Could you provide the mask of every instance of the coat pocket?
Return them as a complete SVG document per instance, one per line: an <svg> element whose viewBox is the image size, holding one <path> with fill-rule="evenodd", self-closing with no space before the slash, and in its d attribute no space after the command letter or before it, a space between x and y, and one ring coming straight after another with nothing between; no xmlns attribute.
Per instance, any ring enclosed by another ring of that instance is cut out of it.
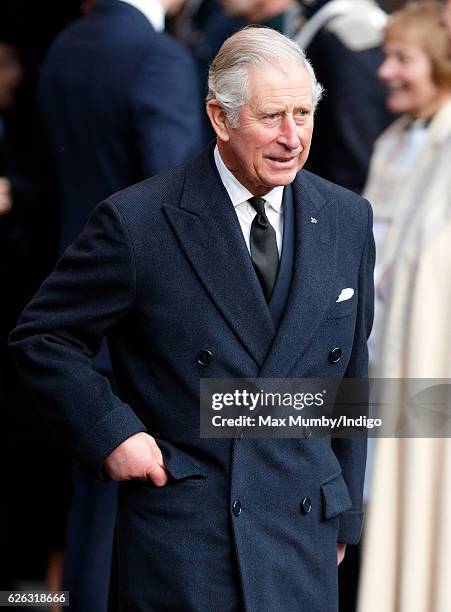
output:
<svg viewBox="0 0 451 612"><path fill-rule="evenodd" d="M355 290L355 292L350 299L345 300L340 302L334 302L328 310L326 316L326 318L331 320L343 318L351 315L355 313L357 309L358 299L358 290Z"/></svg>
<svg viewBox="0 0 451 612"><path fill-rule="evenodd" d="M181 480L190 478L197 479L204 479L208 476L198 463L185 452L180 450L166 441L156 437L155 440L162 453L166 469L170 476L175 480Z"/></svg>
<svg viewBox="0 0 451 612"><path fill-rule="evenodd" d="M340 472L327 480L320 485L321 490L323 519L326 520L331 519L350 509L352 506L352 502L348 488L341 472Z"/></svg>

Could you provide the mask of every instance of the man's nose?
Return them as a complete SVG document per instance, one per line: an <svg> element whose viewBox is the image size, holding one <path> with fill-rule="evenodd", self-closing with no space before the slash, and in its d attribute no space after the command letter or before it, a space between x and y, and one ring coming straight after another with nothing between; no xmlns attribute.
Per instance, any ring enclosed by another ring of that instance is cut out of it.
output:
<svg viewBox="0 0 451 612"><path fill-rule="evenodd" d="M300 144L300 139L297 130L297 126L295 121L292 115L285 115L282 120L280 133L279 142L281 142L290 149L295 149L299 148Z"/></svg>

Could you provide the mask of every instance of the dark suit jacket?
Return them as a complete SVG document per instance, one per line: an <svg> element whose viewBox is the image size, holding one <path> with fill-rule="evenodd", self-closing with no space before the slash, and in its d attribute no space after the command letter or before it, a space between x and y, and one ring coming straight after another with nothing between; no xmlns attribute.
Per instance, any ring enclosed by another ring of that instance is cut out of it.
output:
<svg viewBox="0 0 451 612"><path fill-rule="evenodd" d="M280 326L275 330L230 200L214 171L210 150L188 165L140 183L109 198L97 208L84 232L69 250L24 313L10 340L20 369L57 433L84 466L98 474L106 457L123 439L145 429L157 438L172 479L161 490L143 481L120 482L117 530L116 571L112 583L118 610L222 612L241 609L251 612L333 612L337 597L336 542L357 542L362 523L362 492L366 446L365 440L295 439L200 439L199 434L199 382L201 377L365 377L367 373L366 341L371 327L373 303L372 275L374 252L368 202L303 170L293 183L296 251L291 290ZM91 362L105 333L108 339L120 395L114 397L107 380L93 370ZM347 302L335 303L341 289L355 287L355 296ZM196 359L201 349L209 349L214 359L203 367ZM328 357L333 347L342 347L342 360L332 364ZM312 511L304 515L299 507L303 497L311 498ZM232 511L235 498L241 501L242 510L238 517Z"/></svg>
<svg viewBox="0 0 451 612"><path fill-rule="evenodd" d="M44 160L50 168L50 175L59 185L61 210L60 253L78 236L96 204L110 194L145 178L165 171L192 158L201 145L201 119L197 101L199 89L195 66L188 52L178 43L164 34L155 31L146 17L137 8L118 0L99 0L92 12L76 21L62 32L51 47L42 69L38 97L42 129L50 159ZM46 175L49 171L44 165L42 172Z"/></svg>

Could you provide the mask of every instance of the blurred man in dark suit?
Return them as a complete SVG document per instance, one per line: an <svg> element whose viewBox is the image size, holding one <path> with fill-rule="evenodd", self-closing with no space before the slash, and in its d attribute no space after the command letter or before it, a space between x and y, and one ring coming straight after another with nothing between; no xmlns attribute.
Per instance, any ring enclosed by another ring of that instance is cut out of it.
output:
<svg viewBox="0 0 451 612"><path fill-rule="evenodd" d="M43 65L38 94L39 113L43 152L41 174L48 183L40 188L41 193L53 193L60 214L59 254L79 235L96 203L110 194L146 177L165 171L190 158L200 146L200 113L197 102L198 90L197 78L191 58L182 46L164 33L165 14L180 7L180 0L99 0L95 3L85 3L86 15L69 26L56 38ZM115 487L98 483L77 469L74 479L74 499L69 518L63 586L71 591L71 609L101 611L105 608L114 519ZM106 349L96 362L98 369L109 372L109 362Z"/></svg>
<svg viewBox="0 0 451 612"><path fill-rule="evenodd" d="M164 5L156 0L99 0L92 11L63 31L52 46L43 66L38 98L40 110L62 198L60 252L73 241L80 232L95 204L105 196L141 179L166 170L190 158L199 146L199 130L200 114L193 98L197 92L197 81L190 57L181 46L163 33L165 14ZM168 9L181 0L164 0Z"/></svg>

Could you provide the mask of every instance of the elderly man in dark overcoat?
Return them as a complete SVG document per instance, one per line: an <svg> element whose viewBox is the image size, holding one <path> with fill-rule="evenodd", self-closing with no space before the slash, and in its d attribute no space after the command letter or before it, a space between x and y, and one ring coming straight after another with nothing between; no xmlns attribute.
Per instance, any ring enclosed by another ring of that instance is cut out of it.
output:
<svg viewBox="0 0 451 612"><path fill-rule="evenodd" d="M364 438L305 437L301 439L236 438L212 439L199 436L199 384L201 378L334 378L367 376L367 339L372 323L373 301L372 275L374 255L371 208L365 200L301 169L308 155L313 128L314 109L322 91L302 51L286 37L270 29L249 27L228 38L210 67L207 113L217 136L216 143L190 163L112 195L98 206L87 225L24 312L10 340L20 369L54 430L77 460L92 473L120 481L114 564L111 581L111 610L129 611L232 612L333 612L337 607L337 568L346 544L358 542L362 524L362 489L367 445ZM94 370L91 363L106 335L119 388L114 395L107 379Z"/></svg>

